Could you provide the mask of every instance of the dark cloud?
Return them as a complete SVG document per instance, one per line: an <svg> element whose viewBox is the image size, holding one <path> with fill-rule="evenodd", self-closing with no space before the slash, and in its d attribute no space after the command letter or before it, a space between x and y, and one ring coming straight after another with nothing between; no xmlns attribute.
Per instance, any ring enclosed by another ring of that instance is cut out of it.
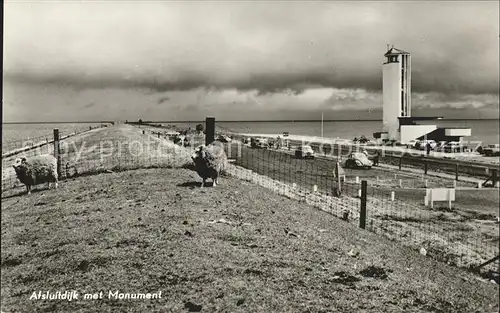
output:
<svg viewBox="0 0 500 313"><path fill-rule="evenodd" d="M84 108L91 108L95 106L95 103L93 102L91 102L89 103L85 105L84 104Z"/></svg>
<svg viewBox="0 0 500 313"><path fill-rule="evenodd" d="M177 3L173 2L130 4L76 2L71 4L47 2L34 4L12 3L6 4L5 55L6 79L25 83L71 85L81 88L139 88L157 91L189 90L201 87L225 89L258 90L261 94L291 90L298 94L310 86L317 87L381 89L381 69L386 42L413 53L413 90L419 92L499 93L498 32L498 2L364 2L360 3L326 2L311 3L301 2L251 3L241 2Z"/></svg>
<svg viewBox="0 0 500 313"><path fill-rule="evenodd" d="M133 107L138 103L154 106L158 110L195 110L196 106L213 106L221 110L229 104L262 110L294 107L296 111L323 109L375 108L381 106L382 66L387 42L412 53L412 92L428 96L419 105L433 107L464 108L468 106L481 109L494 106L494 100L499 91L499 73L498 44L499 24L498 2L435 2L429 1L407 2L279 2L252 3L248 2L123 2L101 1L89 2L7 2L5 6L4 47L4 80L13 84L31 86L23 90L23 94L7 93L5 99L24 98L28 107L40 96L40 90L59 90L46 95L54 103L79 103L81 108L88 103L88 94L99 95L99 105L91 108L97 112L118 112L112 105ZM315 94L314 89L334 89L331 94ZM63 87L73 92L61 92ZM56 102L57 97L67 98ZM168 101L169 105L159 106Z"/></svg>
<svg viewBox="0 0 500 313"><path fill-rule="evenodd" d="M170 100L170 98L166 96L159 98L157 102L158 105Z"/></svg>

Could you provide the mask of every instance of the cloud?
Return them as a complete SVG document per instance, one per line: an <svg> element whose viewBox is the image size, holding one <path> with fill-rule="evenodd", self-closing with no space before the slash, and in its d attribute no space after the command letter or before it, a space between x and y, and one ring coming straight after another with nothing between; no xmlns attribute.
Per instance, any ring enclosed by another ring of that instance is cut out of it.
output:
<svg viewBox="0 0 500 313"><path fill-rule="evenodd" d="M466 116L485 111L484 116L498 111L499 73L498 47L499 13L498 2L279 2L254 3L248 2L114 2L110 1L28 2L9 2L5 3L4 52L4 103L13 103L4 110L6 118L37 120L41 115L32 113L41 110L49 120L71 116L75 119L179 119L202 120L207 114L226 119L286 119L317 118L319 112L327 112L344 118L363 117L377 118L382 106L382 65L387 42L412 53L412 75L413 109L417 111L455 110ZM74 110L65 110L70 104Z"/></svg>
<svg viewBox="0 0 500 313"><path fill-rule="evenodd" d="M381 69L386 42L413 53L413 90L417 92L457 92L465 94L498 93L498 27L498 2L404 2L364 2L360 3L328 2L309 3L299 2L248 3L244 2L213 2L203 3L149 2L145 3L75 2L20 3L8 2L6 6L5 48L5 79L19 83L63 85L86 89L101 89L112 88L153 90L159 92L202 88L256 90L261 94L289 91L296 95L309 88L364 89L374 91L381 89Z"/></svg>
<svg viewBox="0 0 500 313"><path fill-rule="evenodd" d="M456 94L448 94L433 92L429 93L412 93L412 106L421 109L471 109L469 110L488 108L499 108L499 100L498 95L488 94L470 94L466 95Z"/></svg>
<svg viewBox="0 0 500 313"><path fill-rule="evenodd" d="M85 105L84 104L84 108L91 108L95 106L95 103L93 102L91 102L89 103Z"/></svg>
<svg viewBox="0 0 500 313"><path fill-rule="evenodd" d="M164 96L164 97L159 98L157 103L158 105L163 103L164 102L168 101L171 99L167 96Z"/></svg>

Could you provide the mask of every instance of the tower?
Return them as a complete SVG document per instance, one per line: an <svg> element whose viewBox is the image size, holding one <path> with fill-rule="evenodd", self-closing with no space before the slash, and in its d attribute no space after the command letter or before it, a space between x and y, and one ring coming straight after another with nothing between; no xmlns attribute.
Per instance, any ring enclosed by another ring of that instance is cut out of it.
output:
<svg viewBox="0 0 500 313"><path fill-rule="evenodd" d="M399 117L411 117L411 58L410 53L396 48L392 46L384 55L386 59L383 65L383 130L388 133L389 139L400 140L400 128Z"/></svg>

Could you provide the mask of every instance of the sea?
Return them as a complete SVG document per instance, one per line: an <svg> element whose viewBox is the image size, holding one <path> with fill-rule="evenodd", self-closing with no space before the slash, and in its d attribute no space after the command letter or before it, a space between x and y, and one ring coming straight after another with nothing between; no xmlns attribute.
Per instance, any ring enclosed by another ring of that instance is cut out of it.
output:
<svg viewBox="0 0 500 313"><path fill-rule="evenodd" d="M308 136L321 136L321 121L216 121L216 126L220 129L241 133L274 134L278 135L287 132L291 135ZM87 129L91 126L97 126L101 123L89 123L30 123L25 124L19 123L14 124L2 123L2 146L5 150L9 144L34 138L45 137L52 138L53 128L58 128L62 135ZM363 121L359 120L340 120L338 121L323 121L323 137L330 138L352 139L362 135L372 139L374 132L382 131L382 120ZM448 120L426 121L426 123L434 123L441 127L470 127L472 136L463 138L467 141L481 141L483 145L499 143L499 120L467 120ZM175 125L181 127L195 127L199 122L163 122L159 121L155 123Z"/></svg>
<svg viewBox="0 0 500 313"><path fill-rule="evenodd" d="M44 140L53 138L53 129L58 128L60 136L64 136L74 132L80 132L89 129L90 126L95 127L101 125L100 121L99 123L2 123L2 148L3 152L13 150L21 147L29 141L36 143Z"/></svg>
<svg viewBox="0 0 500 313"><path fill-rule="evenodd" d="M244 121L236 122L222 122L215 122L219 128L235 132L242 133L271 134L281 135L283 132L287 132L291 135L308 136L312 136L316 137L321 136L321 121L266 121L248 122ZM382 121L364 121L356 120L346 121L323 121L323 137L329 138L352 139L363 135L368 138L372 139L374 132L382 131ZM463 138L464 141L481 141L483 145L499 143L499 120L438 120L436 121L428 121L420 123L435 124L439 127L470 127L472 136ZM189 127L195 127L196 123L173 123L180 125L189 125Z"/></svg>

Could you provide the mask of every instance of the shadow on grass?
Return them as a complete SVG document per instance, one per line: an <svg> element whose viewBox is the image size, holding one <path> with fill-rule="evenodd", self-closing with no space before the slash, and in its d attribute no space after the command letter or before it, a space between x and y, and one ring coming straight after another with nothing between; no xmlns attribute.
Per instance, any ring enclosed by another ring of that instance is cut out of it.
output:
<svg viewBox="0 0 500 313"><path fill-rule="evenodd" d="M179 184L176 185L179 187L201 187L202 183L203 182L190 181L192 182L187 182ZM213 182L206 181L208 182L205 183L205 187L211 187L213 186Z"/></svg>

